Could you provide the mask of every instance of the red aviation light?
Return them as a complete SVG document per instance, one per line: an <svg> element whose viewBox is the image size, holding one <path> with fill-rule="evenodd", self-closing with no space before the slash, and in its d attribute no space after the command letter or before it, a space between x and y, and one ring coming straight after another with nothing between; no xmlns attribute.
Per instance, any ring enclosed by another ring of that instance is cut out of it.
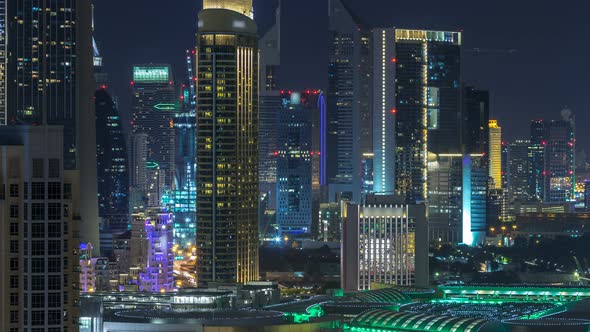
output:
<svg viewBox="0 0 590 332"><path fill-rule="evenodd" d="M397 63L397 58L395 57L391 59L391 63Z"/></svg>
<svg viewBox="0 0 590 332"><path fill-rule="evenodd" d="M395 108L391 110L392 115L393 114L397 114L397 108L396 110Z"/></svg>

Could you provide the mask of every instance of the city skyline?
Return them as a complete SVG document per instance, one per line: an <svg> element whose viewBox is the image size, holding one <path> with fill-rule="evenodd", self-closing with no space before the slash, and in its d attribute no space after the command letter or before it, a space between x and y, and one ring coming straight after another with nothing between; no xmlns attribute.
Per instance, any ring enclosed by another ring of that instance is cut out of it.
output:
<svg viewBox="0 0 590 332"><path fill-rule="evenodd" d="M528 139L528 133L520 129L533 119L552 119L556 113L567 106L576 112L581 122L587 120L584 110L585 102L580 92L584 81L584 70L576 70L576 63L582 63L582 53L562 54L542 47L536 27L543 25L544 19L550 17L558 22L542 35L546 42L561 43L564 47L574 49L581 46L574 44L577 35L580 39L588 32L574 23L581 21L583 10L576 9L590 6L584 2L571 7L553 7L543 2L532 7L525 3L514 3L504 0L487 6L485 11L479 10L478 4L462 0L451 6L444 6L436 1L427 2L425 11L419 4L395 4L382 0L371 0L365 5L348 0L349 5L366 24L372 27L394 26L404 28L464 30L465 82L478 88L490 90L490 115L503 123L511 120L503 127L509 139ZM162 11L154 10L158 2L154 0L140 2L126 1L123 6L138 14L131 18L111 10L120 4L113 0L105 0L95 5L97 23L109 14L109 26L96 26L101 48L108 58L104 63L110 72L116 72L118 82L110 83L118 96L127 93L131 64L143 61L172 63L176 74L183 72L182 53L190 45L196 28L194 19L201 5L199 1L184 1ZM327 87L327 68L323 63L323 58L328 56L325 34L315 32L327 30L327 22L322 19L327 11L327 1L319 5L316 1L304 0L307 5L317 7L317 11L305 11L306 5L295 6L285 1L284 5L289 14L284 16L283 25L292 27L285 31L285 39L292 41L283 46L282 61L287 81L282 84L295 89L304 89L310 86ZM274 22L275 1L254 1L255 18L263 34ZM143 37L131 31L120 30L131 21L147 32ZM580 148L590 146L590 134L579 133ZM166 16L178 17L175 24L169 26L161 19ZM299 27L295 21L304 14L309 25ZM127 47L128 42L120 39L128 39L133 47L126 52L117 51L123 46ZM298 49L294 46L303 43L316 52L305 52L306 47ZM544 68L543 73L537 72L537 68ZM571 62L568 57L579 58Z"/></svg>

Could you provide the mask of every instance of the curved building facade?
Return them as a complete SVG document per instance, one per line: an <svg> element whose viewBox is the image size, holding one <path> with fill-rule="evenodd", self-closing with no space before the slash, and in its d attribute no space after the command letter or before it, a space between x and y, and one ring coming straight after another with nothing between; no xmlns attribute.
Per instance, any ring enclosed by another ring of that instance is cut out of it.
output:
<svg viewBox="0 0 590 332"><path fill-rule="evenodd" d="M243 1L204 1L204 10L199 13L196 60L197 76L197 133L196 137L197 181L197 249L198 259L197 272L200 286L211 282L234 282L243 283L258 279L258 107L258 40L256 23L249 17L238 11L248 4Z"/></svg>

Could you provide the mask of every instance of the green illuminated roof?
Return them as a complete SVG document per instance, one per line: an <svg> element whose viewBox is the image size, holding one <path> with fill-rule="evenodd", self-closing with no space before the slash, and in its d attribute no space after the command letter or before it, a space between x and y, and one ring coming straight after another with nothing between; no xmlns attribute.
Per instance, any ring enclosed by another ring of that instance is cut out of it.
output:
<svg viewBox="0 0 590 332"><path fill-rule="evenodd" d="M379 303L404 303L412 301L408 296L398 290L391 288L384 289L369 291L358 293L353 295L354 298L362 302Z"/></svg>
<svg viewBox="0 0 590 332"><path fill-rule="evenodd" d="M590 288L576 287L553 287L533 286L529 287L525 286L484 286L475 285L473 286L439 286L439 290L447 294L468 295L472 294L487 295L491 295L534 296L565 296L590 297Z"/></svg>
<svg viewBox="0 0 590 332"><path fill-rule="evenodd" d="M376 332L385 331L397 331L399 330L406 331L445 332L474 332L487 330L482 328L491 323L486 320L461 317L439 316L434 316L422 314L413 314L377 309L368 311L354 318L351 324L351 331L372 331Z"/></svg>
<svg viewBox="0 0 590 332"><path fill-rule="evenodd" d="M168 66L133 66L133 81L140 83L168 83L170 78L170 70Z"/></svg>

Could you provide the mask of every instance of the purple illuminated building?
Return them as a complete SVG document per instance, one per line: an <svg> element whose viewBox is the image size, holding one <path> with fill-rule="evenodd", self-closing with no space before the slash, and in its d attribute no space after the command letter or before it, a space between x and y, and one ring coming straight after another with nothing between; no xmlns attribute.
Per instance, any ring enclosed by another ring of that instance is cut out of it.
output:
<svg viewBox="0 0 590 332"><path fill-rule="evenodd" d="M145 223L145 230L147 237L147 264L143 273L140 274L140 290L148 292L165 292L173 290L174 285L173 264L174 260L173 249L173 214L164 212L154 217L147 217Z"/></svg>

